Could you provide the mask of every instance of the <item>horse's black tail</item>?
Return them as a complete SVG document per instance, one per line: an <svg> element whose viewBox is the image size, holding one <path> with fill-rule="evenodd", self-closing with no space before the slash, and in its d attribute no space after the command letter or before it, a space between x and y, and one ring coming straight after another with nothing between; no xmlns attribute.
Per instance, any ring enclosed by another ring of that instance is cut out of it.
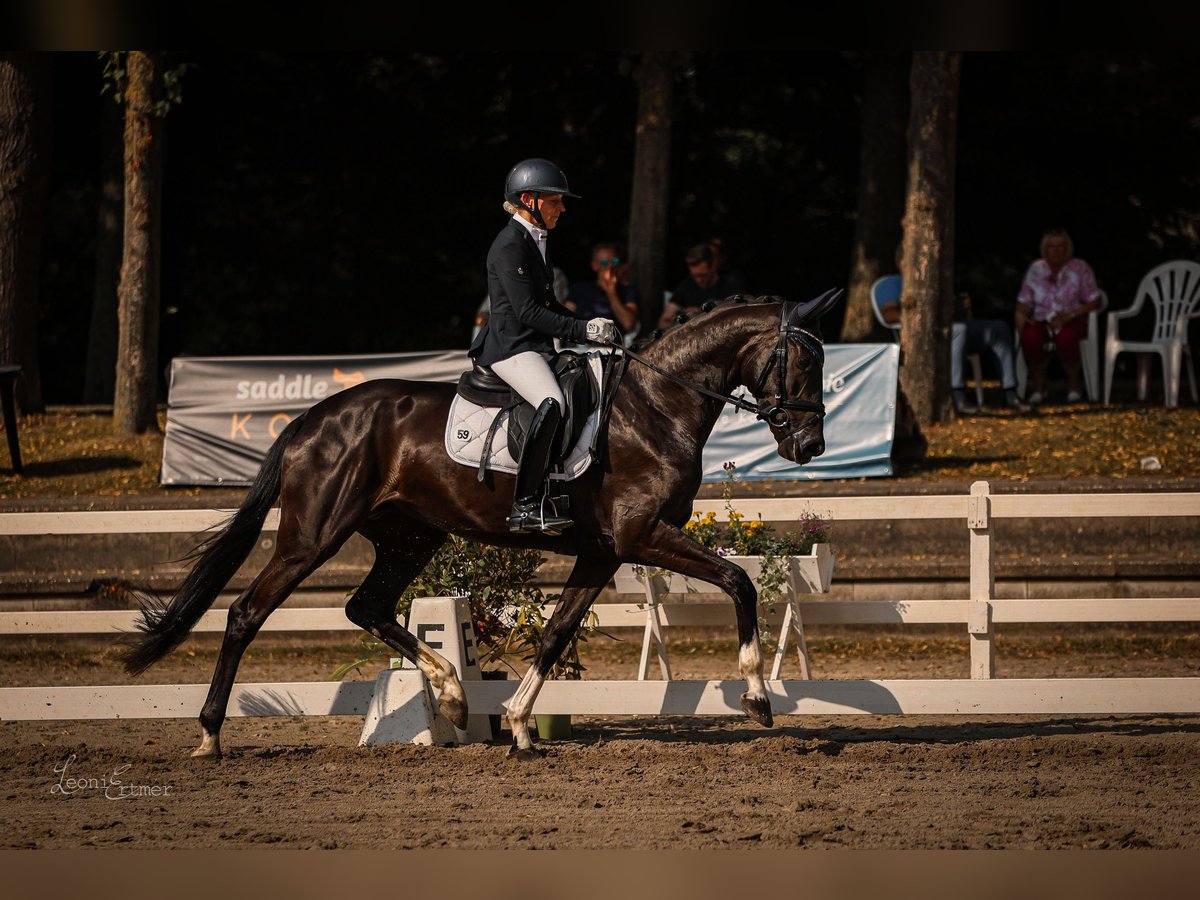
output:
<svg viewBox="0 0 1200 900"><path fill-rule="evenodd" d="M132 635L128 647L120 654L126 670L131 674L139 674L179 645L213 603L218 594L249 555L262 529L266 516L280 494L282 456L304 420L303 415L290 422L269 451L255 480L241 506L220 531L196 547L186 558L197 560L173 599L167 604L151 599L143 601L137 627L141 634Z"/></svg>

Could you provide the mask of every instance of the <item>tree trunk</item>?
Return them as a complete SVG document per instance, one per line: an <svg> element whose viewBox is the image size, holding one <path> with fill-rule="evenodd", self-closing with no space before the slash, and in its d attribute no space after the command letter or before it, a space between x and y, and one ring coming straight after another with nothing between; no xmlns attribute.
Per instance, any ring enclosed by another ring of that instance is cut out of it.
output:
<svg viewBox="0 0 1200 900"><path fill-rule="evenodd" d="M907 193L901 273L903 277L900 386L912 409L917 425L924 426L945 420L949 409L949 334L953 308L954 252L955 151L961 54L949 52L916 52L912 64Z"/></svg>
<svg viewBox="0 0 1200 900"><path fill-rule="evenodd" d="M86 403L109 403L113 401L117 352L117 294L122 254L123 146L123 124L120 107L107 96L101 99L101 164L93 299L89 329L83 398Z"/></svg>
<svg viewBox="0 0 1200 900"><path fill-rule="evenodd" d="M857 215L846 311L840 339L845 342L869 341L876 334L877 322L871 306L870 289L875 280L895 271L895 255L902 238L901 220L904 210L904 193L907 115L909 106L908 77L911 65L909 53L867 52L864 61L864 86L861 117L860 164Z"/></svg>
<svg viewBox="0 0 1200 900"><path fill-rule="evenodd" d="M114 425L118 432L136 433L157 430L156 401L159 316L159 271L163 120L153 115L153 86L160 63L157 54L133 51L128 56L124 138L124 238L118 297L118 347L114 399Z"/></svg>
<svg viewBox="0 0 1200 900"><path fill-rule="evenodd" d="M629 234L630 240L630 268L640 301L641 332L646 335L655 328L663 307L662 298L666 285L665 263L673 89L672 54L664 51L648 51L643 53L637 76L639 88L639 105L635 129L636 137Z"/></svg>
<svg viewBox="0 0 1200 900"><path fill-rule="evenodd" d="M16 399L24 413L44 411L39 366L37 324L42 222L48 183L48 151L43 147L49 131L49 74L46 60L33 53L0 53L0 365L19 365L23 368Z"/></svg>

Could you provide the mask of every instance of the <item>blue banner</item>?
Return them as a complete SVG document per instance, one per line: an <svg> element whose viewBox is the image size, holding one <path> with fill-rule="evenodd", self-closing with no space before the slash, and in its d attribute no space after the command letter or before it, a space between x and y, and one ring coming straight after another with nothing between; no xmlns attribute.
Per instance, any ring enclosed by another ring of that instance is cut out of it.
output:
<svg viewBox="0 0 1200 900"><path fill-rule="evenodd" d="M704 482L723 481L725 462L736 462L738 479L812 480L893 475L891 453L894 436L899 353L898 344L826 344L823 398L827 410L824 427L826 453L801 467L778 455L778 446L767 425L746 412L727 406L704 449Z"/></svg>

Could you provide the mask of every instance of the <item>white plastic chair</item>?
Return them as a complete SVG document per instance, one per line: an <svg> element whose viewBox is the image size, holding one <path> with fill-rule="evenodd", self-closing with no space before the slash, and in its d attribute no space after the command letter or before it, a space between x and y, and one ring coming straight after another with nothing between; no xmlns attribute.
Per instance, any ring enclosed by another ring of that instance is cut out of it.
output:
<svg viewBox="0 0 1200 900"><path fill-rule="evenodd" d="M1105 403L1109 403L1116 356L1122 352L1140 353L1138 364L1138 399L1145 401L1147 393L1151 353L1156 353L1162 358L1165 402L1167 409L1178 406L1181 361L1186 361L1193 402L1199 402L1194 367L1187 345L1188 320L1200 316L1200 264L1186 260L1176 260L1158 265L1144 276L1137 290L1134 302L1128 309L1108 314L1105 347ZM1155 323L1150 341L1135 341L1121 340L1118 335L1119 320L1138 315L1148 296L1155 308Z"/></svg>
<svg viewBox="0 0 1200 900"><path fill-rule="evenodd" d="M871 286L870 295L873 312L879 323L892 331L894 339L899 344L900 322L890 323L883 318L882 307L889 302L899 302L901 276L897 274L880 277ZM972 368L977 404L982 408L984 401L984 396L981 358L979 354L971 354L966 357Z"/></svg>
<svg viewBox="0 0 1200 900"><path fill-rule="evenodd" d="M1098 330L1100 314L1108 308L1109 300L1106 292L1101 291L1099 307L1088 314L1088 336L1080 341L1081 366L1086 394L1091 402L1096 402L1100 399L1099 344L1099 334ZM1028 376L1028 368L1025 362L1019 331L1014 331L1014 345L1017 392L1020 397L1025 398Z"/></svg>

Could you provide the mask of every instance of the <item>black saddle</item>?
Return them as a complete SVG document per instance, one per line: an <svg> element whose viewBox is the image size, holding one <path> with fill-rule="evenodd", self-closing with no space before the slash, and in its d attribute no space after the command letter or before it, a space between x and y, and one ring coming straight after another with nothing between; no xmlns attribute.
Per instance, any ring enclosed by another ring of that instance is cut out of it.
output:
<svg viewBox="0 0 1200 900"><path fill-rule="evenodd" d="M565 349L555 355L549 363L566 401L561 444L554 451L555 460L561 462L575 445L591 412L599 402L600 388L584 355ZM494 407L508 412L509 422L508 433L509 449L513 459L519 459L524 438L536 410L488 367L476 365L472 370L463 373L457 385L457 393L465 399L482 407ZM489 456L493 436L501 421L501 415L497 415L484 449L482 466Z"/></svg>

